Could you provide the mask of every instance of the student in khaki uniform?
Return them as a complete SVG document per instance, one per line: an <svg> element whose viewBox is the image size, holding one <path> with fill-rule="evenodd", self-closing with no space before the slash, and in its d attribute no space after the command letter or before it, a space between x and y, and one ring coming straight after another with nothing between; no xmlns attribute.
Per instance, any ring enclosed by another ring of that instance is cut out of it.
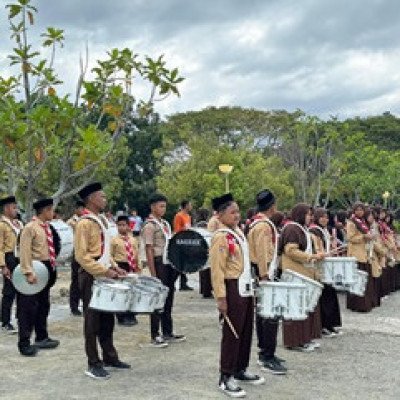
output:
<svg viewBox="0 0 400 400"><path fill-rule="evenodd" d="M277 212L275 195L267 189L265 189L257 194L256 198L257 206L256 214L252 216L248 224L248 235L250 258L253 270L259 280L270 280L270 273L269 269L270 265L273 260L276 243L275 230L265 218L269 219ZM256 329L258 341L259 353L259 358L258 363L262 366L262 370L267 370L274 374L279 375L285 374L288 370L281 364L282 359L277 358L275 354L277 343L277 339L279 324L279 320L262 318L256 314Z"/></svg>
<svg viewBox="0 0 400 400"><path fill-rule="evenodd" d="M134 238L130 232L129 223L129 217L126 215L120 215L117 219L118 236L112 237L110 255L113 262L128 273L135 273L137 274L141 272L138 266L138 251L137 238ZM119 325L128 326L133 326L138 323L134 313L130 312L118 313L116 315Z"/></svg>
<svg viewBox="0 0 400 400"><path fill-rule="evenodd" d="M0 268L2 271L3 279L2 302L1 314L2 322L2 330L10 334L16 333L17 331L11 323L11 311L16 292L11 280L12 272L19 263L19 259L15 252L19 234L23 227L21 222L16 219L18 212L18 208L15 196L10 196L0 200L0 208L2 211L2 215L0 219Z"/></svg>
<svg viewBox="0 0 400 400"><path fill-rule="evenodd" d="M50 288L56 283L57 273L55 261L60 249L60 239L56 231L49 223L53 218L53 199L45 199L37 201L33 204L36 214L32 221L28 223L22 231L20 243L20 266L28 282L33 284L37 282L37 278L32 266L32 260L40 260L47 268L49 275L49 279L44 289L35 295L26 295L19 292L17 296L17 312L19 331L18 333L19 337L18 345L20 353L25 356L36 356L38 349L52 349L58 347L60 341L51 339L48 334L47 325L47 320L50 309ZM34 347L30 343L30 338L34 329L36 336Z"/></svg>
<svg viewBox="0 0 400 400"><path fill-rule="evenodd" d="M382 275L381 259L385 258L386 250L381 240L380 235L376 235L374 240L370 242L368 250L368 261L371 266L371 273L374 289L374 298L373 303L374 307L380 306L381 302L382 294L381 275ZM371 232L379 232L379 227L377 221L379 216L376 211L376 207L372 209L367 209L365 213L366 222L367 222L370 228Z"/></svg>
<svg viewBox="0 0 400 400"><path fill-rule="evenodd" d="M79 193L86 206L85 214L76 225L74 243L75 257L80 266L79 275L79 284L83 301L85 348L88 360L88 369L85 374L94 379L109 379L110 375L106 368L123 369L129 369L130 365L120 360L113 343L114 314L91 309L89 305L91 298L93 281L97 277L105 277L114 279L121 275L126 275L126 272L115 265L104 265L98 261L104 252L104 234L99 223L89 217L100 218L105 227L108 227L107 221L100 214L106 206L106 197L101 184L97 182L86 186ZM99 358L97 342L99 342L103 355L103 360Z"/></svg>
<svg viewBox="0 0 400 400"><path fill-rule="evenodd" d="M186 340L185 335L178 335L173 332L173 326L172 313L176 279L178 278L178 273L170 264L166 264L163 258L164 251L171 234L169 224L163 218L166 212L167 198L161 194L155 194L150 197L149 202L151 213L143 225L141 236L141 240L145 247L147 264L150 270L151 276L158 278L169 290L164 309L162 313L154 312L150 317L151 345L155 347L166 347L169 342L181 342ZM162 331L162 337L160 334L160 324Z"/></svg>
<svg viewBox="0 0 400 400"><path fill-rule="evenodd" d="M219 389L231 397L243 397L247 394L241 387L237 386L237 382L257 385L265 382L264 378L252 374L247 371L249 363L253 326L254 308L253 297L241 297L238 290L238 280L244 269L244 261L242 248L233 235L225 232L216 232L211 241L210 254L211 274L214 296L217 301L217 307L224 319L222 334L220 364L220 372ZM231 194L226 194L213 200L213 208L217 211L221 228L227 229L239 235L246 240L238 227L240 220L239 209ZM235 337L227 322L228 317L237 332L238 338Z"/></svg>
<svg viewBox="0 0 400 400"><path fill-rule="evenodd" d="M318 280L317 269L305 266L315 260L322 260L325 255L320 253L314 254L306 252L307 244L307 239L300 227L289 222L285 226L282 230L279 242L279 252L281 259L282 270L290 269L307 277L316 280ZM283 339L284 345L287 349L305 352L313 351L319 346L311 341L321 334L320 314L319 314L318 305L314 312L310 313L305 321L285 321L283 324ZM303 226L306 230L312 219L312 210L310 206L301 202L295 206L291 212L291 220Z"/></svg>
<svg viewBox="0 0 400 400"><path fill-rule="evenodd" d="M347 222L347 232L348 250L347 255L350 257L355 257L357 260L359 269L368 273L368 279L364 296L358 296L348 293L347 296L347 308L353 311L362 312L369 312L373 308L374 290L373 286L371 265L368 262L368 250L371 240L375 240L375 235L370 233L370 229L365 220L365 205L359 202L356 202L353 207L353 213L351 217Z"/></svg>
<svg viewBox="0 0 400 400"><path fill-rule="evenodd" d="M334 287L331 285L324 284L320 299L320 306L322 330L323 337L332 338L338 336L340 333L336 328L341 326L341 319L340 308L337 293ZM313 243L313 247L314 253L319 254L329 253L330 249L327 249L327 245L325 235L329 238L330 236L329 232L327 229L329 218L328 211L323 208L318 208L314 210L314 223L310 225L309 229Z"/></svg>
<svg viewBox="0 0 400 400"><path fill-rule="evenodd" d="M81 316L82 314L79 308L79 304L81 297L78 279L79 265L76 261L74 254L71 263L71 279L69 295L69 302L70 306L71 314L75 316ZM75 227L80 218L83 214L85 209L85 203L81 200L76 201L75 212L73 216L66 222L73 230L75 233Z"/></svg>
<svg viewBox="0 0 400 400"><path fill-rule="evenodd" d="M218 217L216 210L214 210L214 213L208 222L207 226L207 230L211 232L214 232L219 229L222 225Z"/></svg>

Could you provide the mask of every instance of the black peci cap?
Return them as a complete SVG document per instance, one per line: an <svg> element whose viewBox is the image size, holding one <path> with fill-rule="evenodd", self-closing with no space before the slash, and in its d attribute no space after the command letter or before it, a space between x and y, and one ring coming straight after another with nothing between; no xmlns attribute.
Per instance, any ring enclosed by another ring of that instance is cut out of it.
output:
<svg viewBox="0 0 400 400"><path fill-rule="evenodd" d="M0 199L0 207L4 206L8 204L12 204L16 203L16 199L15 196L10 196Z"/></svg>
<svg viewBox="0 0 400 400"><path fill-rule="evenodd" d="M124 221L128 223L129 223L129 217L126 215L119 215L117 218L117 223L122 222L120 221Z"/></svg>
<svg viewBox="0 0 400 400"><path fill-rule="evenodd" d="M271 206L275 204L276 200L276 199L274 195L270 190L266 189L265 189L261 191L256 195L256 199L259 210L262 211L268 210Z"/></svg>
<svg viewBox="0 0 400 400"><path fill-rule="evenodd" d="M226 204L234 201L233 195L230 192L219 197L212 199L212 204L213 210L218 211Z"/></svg>
<svg viewBox="0 0 400 400"><path fill-rule="evenodd" d="M48 198L46 199L41 199L33 203L33 208L34 208L36 212L48 206L52 206L54 203L53 199L52 198Z"/></svg>
<svg viewBox="0 0 400 400"><path fill-rule="evenodd" d="M88 185L81 189L78 193L82 200L86 198L91 194L98 191L102 190L102 185L100 182L96 182Z"/></svg>

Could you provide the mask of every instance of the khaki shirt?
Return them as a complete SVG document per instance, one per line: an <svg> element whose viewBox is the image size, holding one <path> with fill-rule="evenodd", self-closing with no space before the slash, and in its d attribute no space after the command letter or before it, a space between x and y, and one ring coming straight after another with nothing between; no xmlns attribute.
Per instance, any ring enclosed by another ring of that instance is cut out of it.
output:
<svg viewBox="0 0 400 400"><path fill-rule="evenodd" d="M74 232L75 230L76 225L79 220L79 218L76 214L72 216L67 222L67 223L73 230Z"/></svg>
<svg viewBox="0 0 400 400"><path fill-rule="evenodd" d="M153 222L149 221L145 221L145 225L142 229L142 238L144 247L145 246L149 245L153 246L154 256L157 257L163 256L164 249L166 245L166 241L164 232L162 230L159 225ZM150 217L155 218L154 215Z"/></svg>
<svg viewBox="0 0 400 400"><path fill-rule="evenodd" d="M221 298L226 297L225 279L238 279L242 273L244 268L243 261L243 254L240 246L235 240L234 250L233 254L230 254L227 238L227 233L223 232L218 232L212 238L209 252L211 271L211 280L215 298ZM221 224L220 228L228 228Z"/></svg>
<svg viewBox="0 0 400 400"><path fill-rule="evenodd" d="M81 218L75 226L74 244L75 254L75 259L85 271L94 276L104 276L109 268L96 260L101 257L101 244L102 246L101 230L100 226L94 221L88 218ZM102 220L106 227L108 226L107 221L103 218ZM97 215L97 217L102 218L101 216Z"/></svg>
<svg viewBox="0 0 400 400"><path fill-rule="evenodd" d="M17 220L12 221L3 215L0 219L0 268L5 267L5 254L10 252L14 253L15 248L17 240L17 237L13 229L9 225L9 223L14 224L12 223L16 223L19 225L19 229L22 229L22 223Z"/></svg>
<svg viewBox="0 0 400 400"><path fill-rule="evenodd" d="M325 249L324 241L318 236L312 233L310 233L313 244L314 249L314 253L325 253L326 250Z"/></svg>
<svg viewBox="0 0 400 400"><path fill-rule="evenodd" d="M32 265L32 260L46 261L50 260L46 231L40 224L42 223L39 219L35 219L27 224L21 233L20 246L20 264L22 272L26 274L33 272Z"/></svg>
<svg viewBox="0 0 400 400"><path fill-rule="evenodd" d="M119 234L115 237L111 239L111 247L110 254L112 259L115 263L120 262L128 263L127 255L124 238ZM138 266L138 245L137 241L133 236L128 234L127 236L130 243L132 247L133 254L136 261L136 265Z"/></svg>
<svg viewBox="0 0 400 400"><path fill-rule="evenodd" d="M347 220L347 240L348 244L347 255L350 257L355 257L358 262L367 263L368 261L368 256L367 252L368 244L367 246L368 241L365 239L365 235L357 229L356 225L353 221Z"/></svg>
<svg viewBox="0 0 400 400"><path fill-rule="evenodd" d="M207 230L211 232L214 232L222 227L223 225L219 220L217 216L215 215L211 217L207 225Z"/></svg>
<svg viewBox="0 0 400 400"><path fill-rule="evenodd" d="M284 248L283 253L281 257L282 271L289 269L293 271L301 274L312 279L318 279L318 274L316 268L307 267L303 264L310 264L312 255L305 252L299 249L299 244L295 243L287 243Z"/></svg>
<svg viewBox="0 0 400 400"><path fill-rule="evenodd" d="M269 265L273 258L274 254L275 242L274 244L273 230L268 222L257 222L250 230L248 236L250 259L252 263L257 264L259 272L260 277L262 278L268 275L268 271Z"/></svg>

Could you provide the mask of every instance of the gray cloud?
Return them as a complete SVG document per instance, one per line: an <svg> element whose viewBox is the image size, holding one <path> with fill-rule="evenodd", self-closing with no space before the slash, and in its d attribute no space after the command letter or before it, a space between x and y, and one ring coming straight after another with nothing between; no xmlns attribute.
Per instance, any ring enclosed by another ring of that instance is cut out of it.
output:
<svg viewBox="0 0 400 400"><path fill-rule="evenodd" d="M100 58L109 47L131 47L137 52L154 56L164 52L170 66L177 65L186 79L182 87L182 99L171 98L158 106L162 114L201 108L208 105L236 105L269 109L301 109L324 116L335 114L342 116L377 113L389 110L396 113L400 97L400 74L397 67L400 61L400 26L397 21L399 6L397 0L323 0L276 0L272 1L260 0L247 1L237 0L172 0L166 1L120 0L113 1L99 0L71 0L67 2L36 2L40 10L36 29L52 25L66 29L67 44L57 64L60 74L66 82L64 90L72 91L77 74L77 61L87 39L89 43L91 59ZM0 72L6 70L7 64L2 56L7 52L7 42L0 44ZM0 27L0 36L4 37L4 22ZM4 11L0 17L4 21Z"/></svg>

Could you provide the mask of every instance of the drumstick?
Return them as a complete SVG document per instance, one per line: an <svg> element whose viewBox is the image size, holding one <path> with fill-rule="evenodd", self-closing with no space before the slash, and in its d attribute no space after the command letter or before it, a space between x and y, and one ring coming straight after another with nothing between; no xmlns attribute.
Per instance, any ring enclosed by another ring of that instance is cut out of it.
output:
<svg viewBox="0 0 400 400"><path fill-rule="evenodd" d="M238 338L239 340L239 337L231 321L227 315L224 315L224 318L228 325L231 331L237 340Z"/></svg>

